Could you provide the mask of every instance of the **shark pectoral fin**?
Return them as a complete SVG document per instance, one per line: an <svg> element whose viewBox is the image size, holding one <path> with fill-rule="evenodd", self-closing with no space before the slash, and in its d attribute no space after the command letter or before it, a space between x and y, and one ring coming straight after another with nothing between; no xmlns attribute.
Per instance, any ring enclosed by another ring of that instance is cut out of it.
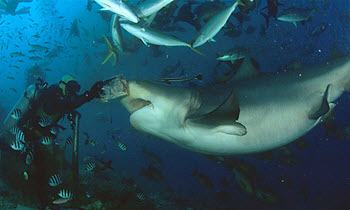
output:
<svg viewBox="0 0 350 210"><path fill-rule="evenodd" d="M297 28L297 23L296 22L292 22L296 28Z"/></svg>
<svg viewBox="0 0 350 210"><path fill-rule="evenodd" d="M214 128L213 129L215 132L228 134L229 135L235 135L242 136L247 134L247 130L245 126L240 123L235 121L236 122L232 122L232 124L225 125L221 125L217 126Z"/></svg>
<svg viewBox="0 0 350 210"><path fill-rule="evenodd" d="M215 42L217 41L213 38L209 39L210 42Z"/></svg>
<svg viewBox="0 0 350 210"><path fill-rule="evenodd" d="M205 129L211 130L216 133L224 133L230 135L237 135L241 136L247 133L246 127L237 121L239 117L239 113L240 111L237 97L232 90L230 93L221 104L209 113L204 112L199 109L186 119L188 122L193 124L198 127L201 127ZM202 103L201 107L203 108L207 105ZM212 99L214 98L209 98Z"/></svg>
<svg viewBox="0 0 350 210"><path fill-rule="evenodd" d="M321 104L316 108L312 109L308 117L310 118L308 119L316 120L325 115L330 111L329 98L330 100L330 93L332 86L333 85L329 84L326 89L323 95Z"/></svg>
<svg viewBox="0 0 350 210"><path fill-rule="evenodd" d="M215 133L221 133L229 135L235 135L242 136L246 134L247 134L247 130L245 126L238 122L234 120L228 120L217 118L213 118L206 116L205 117L198 119L188 120L189 122L197 127L199 127L203 128L207 130L210 130Z"/></svg>

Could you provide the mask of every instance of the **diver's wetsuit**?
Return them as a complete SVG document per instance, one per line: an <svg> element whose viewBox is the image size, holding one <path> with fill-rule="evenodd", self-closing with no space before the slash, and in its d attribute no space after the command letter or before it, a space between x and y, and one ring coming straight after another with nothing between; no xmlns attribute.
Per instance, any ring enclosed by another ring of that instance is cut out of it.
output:
<svg viewBox="0 0 350 210"><path fill-rule="evenodd" d="M59 85L56 84L42 90L41 90L39 98L33 102L31 109L28 111L26 116L23 116L23 124L26 124L25 128L23 129L28 140L32 142L35 153L33 163L34 167L32 173L35 174L36 190L40 201L43 207L50 204L48 195L49 187L48 183L49 177L63 169L61 167L63 163L63 151L58 147L52 145L46 146L41 143L41 137L46 136L50 136L55 140L57 136L49 132L51 127L58 126L57 123L65 114L69 114L75 109L90 101L95 97L91 96L90 92L88 91L81 95L74 94L69 96L64 96L63 92ZM52 121L52 125L45 127L41 127L38 123L41 117L44 116L49 117Z"/></svg>
<svg viewBox="0 0 350 210"><path fill-rule="evenodd" d="M79 107L85 103L90 101L94 98L87 94L87 92L81 95L75 95L65 98L63 94L62 89L57 85L51 85L48 89L44 90L40 97L38 101L40 103L42 103L43 109L43 110L46 114L51 115L58 113L69 113L75 109Z"/></svg>

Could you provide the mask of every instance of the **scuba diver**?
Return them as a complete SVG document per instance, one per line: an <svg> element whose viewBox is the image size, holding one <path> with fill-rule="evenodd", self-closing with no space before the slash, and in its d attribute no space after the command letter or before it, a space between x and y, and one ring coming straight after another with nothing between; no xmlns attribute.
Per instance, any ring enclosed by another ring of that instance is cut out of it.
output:
<svg viewBox="0 0 350 210"><path fill-rule="evenodd" d="M75 78L71 75L65 75L58 84L54 84L48 87L43 80L39 79L32 91L27 91L31 88L29 87L23 96L15 106L10 115L7 126L11 126L11 132L15 137L15 141L13 137L7 138L12 141L11 148L16 151L21 151L20 155L25 163L18 167L27 175L27 183L31 185L30 187L36 191L43 208L51 204L52 194L49 196L51 190L48 181L53 175L61 172L64 161L64 150L56 140L59 129L66 129L56 123L66 115L70 122L73 130L73 122L72 117L74 110L96 98L100 98L100 94L103 92L102 88L104 84L101 80L97 82L87 91L80 95L78 93L81 87ZM31 177L28 182L28 176ZM6 119L4 124L6 126ZM16 122L13 122L15 118Z"/></svg>

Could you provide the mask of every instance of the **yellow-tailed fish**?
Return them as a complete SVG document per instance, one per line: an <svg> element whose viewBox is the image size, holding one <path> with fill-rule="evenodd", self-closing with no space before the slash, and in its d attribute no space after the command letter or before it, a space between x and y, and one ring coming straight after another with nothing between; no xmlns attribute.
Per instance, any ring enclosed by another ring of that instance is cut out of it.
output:
<svg viewBox="0 0 350 210"><path fill-rule="evenodd" d="M105 64L112 56L114 56L115 62L114 61L112 65L115 66L118 61L118 53L114 49L112 45L106 36L104 36L105 40L109 50L108 54L104 60L101 64Z"/></svg>
<svg viewBox="0 0 350 210"><path fill-rule="evenodd" d="M213 38L221 29L226 23L228 19L231 15L232 13L238 5L242 5L244 6L241 2L241 0L237 0L237 1L227 8L220 12L209 20L199 33L198 37L194 40L193 45L194 48L198 47L204 44L208 41L215 41Z"/></svg>

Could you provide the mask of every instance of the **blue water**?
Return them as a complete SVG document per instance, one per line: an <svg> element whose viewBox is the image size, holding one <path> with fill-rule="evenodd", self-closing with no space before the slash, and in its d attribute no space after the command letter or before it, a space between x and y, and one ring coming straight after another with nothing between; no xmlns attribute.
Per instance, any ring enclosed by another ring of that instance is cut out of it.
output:
<svg viewBox="0 0 350 210"><path fill-rule="evenodd" d="M25 89L25 70L35 64L53 71L46 71L46 81L50 84L56 83L67 73L73 74L82 86L82 92L88 89L97 81L121 74L128 79L158 79L162 69L179 61L186 74L191 76L202 72L204 80L200 86L210 82L216 63L216 55L232 48L237 45L252 49L263 72L276 72L282 66L292 61L300 61L306 65L318 63L329 59L335 42L339 51L350 54L350 23L341 18L347 15L349 20L350 0L332 1L324 8L323 1L317 0L316 4L325 15L315 12L311 20L304 25L300 24L296 27L292 24L271 19L265 37L259 34L261 24L265 24L265 19L257 12L267 4L262 0L260 7L250 12L250 20L243 22L242 26L244 30L250 25L257 27L253 34L243 34L236 38L225 37L221 31L215 38L215 43L208 43L200 47L206 56L199 55L185 47L159 47L164 53L159 57L153 57L151 49L143 45L136 55L120 56L117 67L112 67L109 63L101 65L107 52L106 43L97 41L105 34L110 35L109 23L103 20L97 12L101 6L94 4L91 11L86 10L86 0L46 0L20 3L17 10L23 7L30 7L30 13L18 15L2 14L0 20L0 66L0 89L2 117L6 115ZM80 157L95 155L106 160L112 159L116 176L133 178L142 189L145 195L156 194L169 194L168 187L173 189L171 196L188 200L188 208L201 209L350 209L350 158L349 154L350 142L323 138L325 130L319 125L305 136L311 148L299 150L292 146L294 154L303 161L292 167L280 165L277 161L262 161L247 155L238 157L252 163L261 174L262 180L257 186L267 186L275 191L281 199L275 204L262 204L254 197L236 187L232 172L226 171L222 165L204 158L203 156L137 132L129 125L129 115L117 100L106 104L95 100L77 109L82 115L80 129L96 140L96 147L86 146L81 139ZM139 175L142 168L147 168L149 164L142 152L142 147L155 153L162 159L165 166L162 171L166 179L161 183L153 182ZM349 123L350 110L347 108L350 102L349 94L345 94L337 101L336 114L336 124ZM168 32L190 42L197 34L196 30L188 23L178 22L186 31ZM64 48L55 57L45 57L45 50L34 53L27 52L32 49L27 43L45 46L50 51L60 45ZM213 190L203 188L192 175L195 169L209 177L215 185ZM116 136L128 145L128 151L121 151L109 133L113 128L121 128ZM328 28L317 37L307 37L311 30L322 22L329 23ZM74 36L68 40L69 29L74 19L79 19L80 38ZM215 199L216 193L223 190L232 193L232 198L225 202ZM293 6L312 8L311 1L300 0ZM278 179L282 176L293 180L293 185L290 189ZM224 187L219 184L224 176L230 181L230 187ZM301 188L306 183L308 200L304 202L304 197L301 193ZM280 11L293 5L292 1L280 1L286 5ZM16 57L9 56L14 52L21 52L26 56ZM43 60L36 61L30 60L29 56L39 56ZM99 154L104 144L108 147L106 153ZM236 25L240 23L232 16L229 20ZM71 134L68 131L61 134L63 139ZM124 31L124 38L132 38ZM179 1L177 5L181 6L186 1ZM101 114L104 119L98 119L97 113ZM40 38L32 37L38 33ZM15 88L16 92L8 88ZM67 160L71 156L67 153Z"/></svg>

